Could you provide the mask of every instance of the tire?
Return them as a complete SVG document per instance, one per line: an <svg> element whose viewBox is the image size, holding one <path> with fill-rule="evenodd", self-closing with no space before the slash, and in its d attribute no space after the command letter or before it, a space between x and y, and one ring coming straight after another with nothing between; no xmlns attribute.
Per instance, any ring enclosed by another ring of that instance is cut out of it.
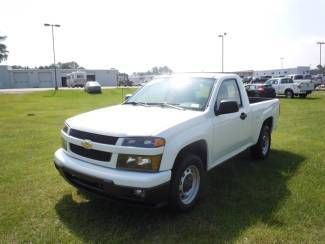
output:
<svg viewBox="0 0 325 244"><path fill-rule="evenodd" d="M271 135L270 128L269 126L264 124L261 129L258 141L257 142L254 146L251 147L251 154L253 158L258 159L266 159L268 156L270 151L271 141Z"/></svg>
<svg viewBox="0 0 325 244"><path fill-rule="evenodd" d="M285 93L286 98L293 98L294 96L294 95L293 91L289 89L290 90L286 90Z"/></svg>
<svg viewBox="0 0 325 244"><path fill-rule="evenodd" d="M203 167L203 163L201 158L194 154L188 153L190 154L185 155L175 162L176 163L175 167L172 171L172 176L170 188L169 199L169 205L174 211L181 212L185 212L190 210L194 207L200 196L202 191L203 187L205 181L206 173Z"/></svg>

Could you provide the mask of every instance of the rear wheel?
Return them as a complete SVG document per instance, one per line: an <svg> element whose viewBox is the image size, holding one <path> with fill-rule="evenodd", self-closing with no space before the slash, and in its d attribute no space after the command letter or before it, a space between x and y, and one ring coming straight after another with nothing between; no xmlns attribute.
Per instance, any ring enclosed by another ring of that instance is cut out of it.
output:
<svg viewBox="0 0 325 244"><path fill-rule="evenodd" d="M285 93L286 98L293 98L294 96L294 94L292 90L286 90Z"/></svg>
<svg viewBox="0 0 325 244"><path fill-rule="evenodd" d="M171 183L169 201L170 206L173 210L180 211L187 211L193 208L198 200L203 187L202 184L204 180L205 174L201 158L194 154L188 154L183 157L177 162L173 172Z"/></svg>
<svg viewBox="0 0 325 244"><path fill-rule="evenodd" d="M270 127L267 125L263 125L260 133L258 141L255 145L251 147L251 154L253 158L258 159L265 159L268 157L270 149L271 143L271 136Z"/></svg>

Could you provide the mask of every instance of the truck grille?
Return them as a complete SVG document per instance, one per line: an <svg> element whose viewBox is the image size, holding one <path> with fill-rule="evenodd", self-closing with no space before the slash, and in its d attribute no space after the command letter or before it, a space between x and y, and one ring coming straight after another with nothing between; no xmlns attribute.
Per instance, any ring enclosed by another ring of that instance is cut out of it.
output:
<svg viewBox="0 0 325 244"><path fill-rule="evenodd" d="M107 162L111 160L111 153L97 150L91 149L86 149L80 146L71 143L69 144L71 152L84 157L96 160L101 161Z"/></svg>
<svg viewBox="0 0 325 244"><path fill-rule="evenodd" d="M109 136L96 134L82 131L74 129L70 129L70 131L69 135L80 139L86 139L90 140L94 142L105 144L115 145L118 139L118 137Z"/></svg>

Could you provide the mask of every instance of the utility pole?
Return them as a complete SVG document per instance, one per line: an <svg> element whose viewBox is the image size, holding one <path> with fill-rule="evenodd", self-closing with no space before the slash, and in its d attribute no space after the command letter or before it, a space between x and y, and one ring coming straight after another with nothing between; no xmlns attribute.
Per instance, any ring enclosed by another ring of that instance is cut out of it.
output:
<svg viewBox="0 0 325 244"><path fill-rule="evenodd" d="M222 74L224 71L224 37L228 34L226 32L217 36L220 37L222 40Z"/></svg>
<svg viewBox="0 0 325 244"><path fill-rule="evenodd" d="M325 42L323 42L321 41L316 43L319 45L320 49L320 62L319 62L321 70L324 76L324 68L322 66L322 57L321 59L322 51L322 45L325 44Z"/></svg>
<svg viewBox="0 0 325 244"><path fill-rule="evenodd" d="M51 24L45 23L44 26L49 27L51 27L52 33L52 43L53 53L54 65L54 69L55 85L55 90L58 90L57 73L56 63L55 50L54 32L54 27L60 27L60 25L56 24Z"/></svg>

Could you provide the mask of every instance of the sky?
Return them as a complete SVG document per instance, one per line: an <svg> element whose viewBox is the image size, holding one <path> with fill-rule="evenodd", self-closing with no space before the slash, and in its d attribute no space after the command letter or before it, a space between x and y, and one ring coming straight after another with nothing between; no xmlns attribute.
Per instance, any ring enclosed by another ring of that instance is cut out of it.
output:
<svg viewBox="0 0 325 244"><path fill-rule="evenodd" d="M272 69L281 67L281 56L285 68L300 66L309 66L314 67L319 64L319 47L316 42L325 40L325 0L208 0L193 1L189 0L73 0L57 1L39 0L2 0L0 15L0 35L7 35L6 45L9 51L8 60L1 64L29 66L33 67L53 63L51 32L50 27L44 27L44 23L61 24L60 28L55 28L55 37L56 57L59 62L75 61L85 68L100 69L114 68L127 73L146 71L152 67L166 65L176 72L221 71L221 39L218 34L227 33L224 39L224 70L228 71ZM322 63L325 64L325 45L323 45Z"/></svg>

